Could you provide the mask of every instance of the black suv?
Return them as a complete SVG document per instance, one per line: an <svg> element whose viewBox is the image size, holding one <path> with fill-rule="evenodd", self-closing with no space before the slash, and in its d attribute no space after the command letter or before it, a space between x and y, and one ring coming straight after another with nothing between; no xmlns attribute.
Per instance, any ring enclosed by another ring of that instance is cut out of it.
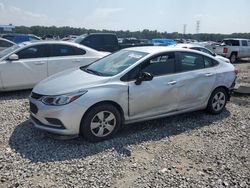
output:
<svg viewBox="0 0 250 188"><path fill-rule="evenodd" d="M116 51L120 49L119 47L118 40L116 34L110 33L92 33L90 34L85 34L78 37L73 41L75 42L84 45L99 51L105 51L112 52Z"/></svg>

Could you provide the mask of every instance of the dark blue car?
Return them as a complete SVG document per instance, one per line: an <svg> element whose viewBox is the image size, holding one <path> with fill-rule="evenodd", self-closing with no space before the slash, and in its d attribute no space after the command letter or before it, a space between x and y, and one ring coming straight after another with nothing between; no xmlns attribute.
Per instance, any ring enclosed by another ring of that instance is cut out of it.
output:
<svg viewBox="0 0 250 188"><path fill-rule="evenodd" d="M30 34L5 34L1 37L7 39L17 44L27 41L41 40L40 38L34 35Z"/></svg>

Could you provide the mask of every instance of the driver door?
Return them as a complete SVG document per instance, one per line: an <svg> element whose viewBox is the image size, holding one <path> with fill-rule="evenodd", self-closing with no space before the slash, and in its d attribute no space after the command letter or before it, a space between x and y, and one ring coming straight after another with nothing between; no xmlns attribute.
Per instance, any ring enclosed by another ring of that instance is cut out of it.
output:
<svg viewBox="0 0 250 188"><path fill-rule="evenodd" d="M175 53L164 53L153 58L141 64L140 72L147 72L153 75L153 80L149 81L144 81L140 84L136 85L134 80L129 82L129 115L131 119L144 118L152 116L159 115L174 111L177 109L177 94L178 90L175 80L176 79L174 74L175 70Z"/></svg>
<svg viewBox="0 0 250 188"><path fill-rule="evenodd" d="M33 45L35 46L28 47L16 53L17 54L19 58L18 60L14 60L12 61L7 59L0 65L1 67L1 75L3 83L3 88L8 89L22 89L31 88L37 83L43 79L47 77L47 62L48 50L47 45Z"/></svg>

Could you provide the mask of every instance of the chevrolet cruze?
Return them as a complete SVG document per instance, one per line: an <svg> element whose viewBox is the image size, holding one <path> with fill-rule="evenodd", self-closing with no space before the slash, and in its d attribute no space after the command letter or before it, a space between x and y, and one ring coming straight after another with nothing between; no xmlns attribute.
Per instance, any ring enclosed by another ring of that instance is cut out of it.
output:
<svg viewBox="0 0 250 188"><path fill-rule="evenodd" d="M234 86L237 75L237 71L232 64L226 63L205 53L187 49L179 48L157 47L136 47L122 50L96 61L90 65L68 70L54 75L42 81L35 86L30 96L30 113L31 120L36 127L53 133L65 135L82 135L90 141L100 141L108 138L114 135L119 129L121 125L136 122L158 118L198 110L204 109L213 114L217 114L222 112L230 96L230 91Z"/></svg>

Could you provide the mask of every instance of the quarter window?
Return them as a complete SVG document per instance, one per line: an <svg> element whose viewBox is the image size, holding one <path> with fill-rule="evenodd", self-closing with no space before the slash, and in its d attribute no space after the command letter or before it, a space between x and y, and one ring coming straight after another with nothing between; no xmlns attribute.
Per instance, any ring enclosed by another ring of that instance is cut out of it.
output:
<svg viewBox="0 0 250 188"><path fill-rule="evenodd" d="M65 45L54 45L54 48L52 56L66 56L79 55L83 55L87 52L84 50L76 47Z"/></svg>
<svg viewBox="0 0 250 188"><path fill-rule="evenodd" d="M205 68L207 68L215 66L216 64L215 60L212 59L207 57L204 57Z"/></svg>
<svg viewBox="0 0 250 188"><path fill-rule="evenodd" d="M141 72L146 72L150 73L155 76L160 75L168 74L176 72L175 71L175 54L173 53L166 53L166 54L158 56L142 64L142 68Z"/></svg>
<svg viewBox="0 0 250 188"><path fill-rule="evenodd" d="M180 52L179 55L179 68L178 66L179 71L183 72L185 71L189 71L199 69L201 69L205 67L204 63L203 56L199 54L184 52Z"/></svg>

